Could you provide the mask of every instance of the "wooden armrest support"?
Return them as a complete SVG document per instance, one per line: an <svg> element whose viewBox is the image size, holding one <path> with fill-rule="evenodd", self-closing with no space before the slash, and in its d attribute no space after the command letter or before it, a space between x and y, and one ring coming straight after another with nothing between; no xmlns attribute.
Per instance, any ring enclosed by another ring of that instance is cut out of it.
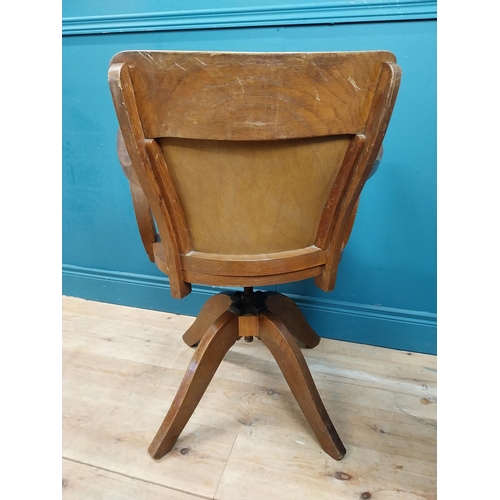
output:
<svg viewBox="0 0 500 500"><path fill-rule="evenodd" d="M125 175L130 183L133 205L138 226L142 241L147 254L151 262L154 262L153 244L157 241L157 234L154 222L147 199L142 189L132 166L132 163L127 151L125 145L120 129L118 129L117 138L117 148L120 164Z"/></svg>
<svg viewBox="0 0 500 500"><path fill-rule="evenodd" d="M384 150L383 149L383 145L381 145L375 161L372 167L368 176L368 179L372 177L376 172L377 171L379 166L382 159Z"/></svg>

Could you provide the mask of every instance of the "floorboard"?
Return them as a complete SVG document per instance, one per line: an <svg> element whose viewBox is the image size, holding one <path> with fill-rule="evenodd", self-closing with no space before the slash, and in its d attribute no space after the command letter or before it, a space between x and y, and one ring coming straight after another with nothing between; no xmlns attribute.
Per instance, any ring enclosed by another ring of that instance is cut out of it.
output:
<svg viewBox="0 0 500 500"><path fill-rule="evenodd" d="M147 448L168 409L194 351L182 342L181 336L195 319L191 317L63 297L63 498L67 500L86 499L155 499L190 500L202 498L224 500L320 500L325 499L436 500L436 357L325 339L315 349L303 351L326 408L347 448L347 456L337 463L321 449L271 355L261 342L237 342L227 355L173 450L158 462L147 454Z"/></svg>

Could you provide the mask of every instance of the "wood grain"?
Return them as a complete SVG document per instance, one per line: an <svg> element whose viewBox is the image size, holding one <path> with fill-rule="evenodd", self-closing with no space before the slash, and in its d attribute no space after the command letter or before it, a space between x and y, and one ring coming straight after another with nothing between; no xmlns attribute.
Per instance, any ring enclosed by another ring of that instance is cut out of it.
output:
<svg viewBox="0 0 500 500"><path fill-rule="evenodd" d="M274 313L268 311L260 315L260 339L270 350L277 362L292 392L325 452L336 460L342 459L346 452L345 448L326 410L315 385L303 355L288 330L283 323Z"/></svg>
<svg viewBox="0 0 500 500"><path fill-rule="evenodd" d="M169 488L162 498L185 500L181 494L224 500L266 498L278 500L325 499L351 500L368 491L374 500L436 500L436 357L325 339L315 349L302 351L324 403L349 451L341 462L332 461L318 444L271 354L261 342L237 342L225 357L209 387L172 451L161 461L153 461L145 449L174 397L193 352L181 339L182 332L193 323L195 318L64 297L63 305L63 454L73 465L76 461L87 465L74 470L65 459L62 476L68 480L63 489L63 499L156 498L158 488Z"/></svg>
<svg viewBox="0 0 500 500"><path fill-rule="evenodd" d="M128 160L120 141L118 145L124 172L133 183L140 185L157 225L160 238L153 245L152 253L157 266L169 276L173 297L181 298L189 293L191 283L219 286L247 286L277 284L314 277L316 285L326 292L333 289L341 253L347 243L354 223L360 193L375 164L394 106L400 83L401 71L393 54L386 51L311 53L241 53L150 51L125 51L114 56L110 63L109 82ZM326 254L290 257L287 252L307 250L314 245ZM151 238L141 229L147 252L151 259ZM150 215L146 208L141 208L141 214ZM243 256L243 261L230 256Z"/></svg>
<svg viewBox="0 0 500 500"><path fill-rule="evenodd" d="M183 334L183 340L188 346L192 347L196 345L201 339L218 317L228 310L231 303L230 295L221 293L211 297L206 301L191 327Z"/></svg>
<svg viewBox="0 0 500 500"><path fill-rule="evenodd" d="M237 318L234 314L226 311L214 322L201 340L169 410L148 449L151 456L156 459L161 458L173 448L178 438L203 395L223 358L229 349L238 339Z"/></svg>
<svg viewBox="0 0 500 500"><path fill-rule="evenodd" d="M176 137L217 140L248 140L250 135L255 140L308 137L358 133L363 131L374 94L383 61L395 62L394 54L386 51L321 53L246 53L130 51L116 54L110 64L126 62L129 66L146 137Z"/></svg>
<svg viewBox="0 0 500 500"><path fill-rule="evenodd" d="M117 148L118 156L122 170L129 181L133 205L137 223L143 244L150 261L154 262L153 244L157 241L157 236L156 229L152 214L146 197L138 179L125 145L122 134L119 128L117 135Z"/></svg>
<svg viewBox="0 0 500 500"><path fill-rule="evenodd" d="M384 51L339 53L224 53L132 51L116 54L110 64L109 81L123 139L130 161L122 160L124 171L131 181L137 198L134 204L151 224L156 219L160 238L153 241L144 230L146 249L161 271L169 275L173 297L182 298L190 292L191 283L218 286L245 286L245 298L235 317L232 310L221 313L203 334L202 329L219 306L208 307L186 338L188 344L200 342L172 405L148 451L159 459L172 449L224 356L240 335L250 340L257 336L271 350L299 405L324 450L338 461L346 452L322 402L304 358L286 324L271 310L254 312L252 286L273 285L315 277L315 284L326 292L334 288L340 255L351 233L362 188L375 165L399 89L401 71L393 54ZM300 328L305 319L294 310L288 324L298 317L299 325L291 330L308 345L313 346L319 339L310 328ZM277 309L285 313L291 308L277 301Z"/></svg>
<svg viewBox="0 0 500 500"><path fill-rule="evenodd" d="M172 220L164 201L164 197L159 186L146 149L146 139L143 131L128 67L126 64L112 64L108 71L108 80L123 139L135 174L145 195L158 227L171 289L172 296L180 299L190 293L191 288L189 283L184 282L180 266L179 252L175 230L172 224Z"/></svg>
<svg viewBox="0 0 500 500"><path fill-rule="evenodd" d="M63 460L62 479L62 499L67 500L100 500L104 499L111 500L136 500L140 498L150 500L188 500L200 500L199 496L179 491L163 486L147 482L139 478L135 478L101 469L93 466L67 460Z"/></svg>
<svg viewBox="0 0 500 500"><path fill-rule="evenodd" d="M249 275L250 276L241 275L229 276L197 273L185 270L183 274L186 281L190 283L195 283L221 287L236 286L242 287L251 286L260 286L281 284L303 280L320 275L323 272L324 266L317 266L308 269L284 273L259 276Z"/></svg>
<svg viewBox="0 0 500 500"><path fill-rule="evenodd" d="M143 244L147 254L151 262L154 262L153 244L157 241L158 236L156 232L156 228L149 206L147 199L141 187L131 182L130 185L131 194L137 223Z"/></svg>
<svg viewBox="0 0 500 500"><path fill-rule="evenodd" d="M266 300L266 304L269 310L279 317L293 337L302 344L309 348L313 348L317 346L322 338L315 332L307 321L299 308L292 299L280 293L268 295Z"/></svg>
<svg viewBox="0 0 500 500"><path fill-rule="evenodd" d="M315 246L322 248L329 246L331 241L333 230L338 221L339 209L340 201L345 193L348 183L352 176L353 172L353 168L365 143L366 139L364 135L354 135L350 142L335 182L333 186L323 210L316 237Z"/></svg>
<svg viewBox="0 0 500 500"><path fill-rule="evenodd" d="M361 191L370 174L371 170L377 159L398 94L401 77L401 69L397 64L389 62L383 62L375 96L367 120L364 135L365 139L362 150L353 166L353 171L340 201L340 207L328 249L327 262L322 275L315 278L315 284L324 291L330 291L334 289L339 262L342 250L347 242L346 238L352 229L353 221L353 213L358 202Z"/></svg>
<svg viewBox="0 0 500 500"><path fill-rule="evenodd" d="M411 500L427 500L436 499L436 481L429 477L430 470L425 467L425 463L418 459L403 459L399 457L395 460L385 454L358 447L349 447L349 452L354 457L348 462L325 461L321 452L303 447L299 453L296 446L278 446L271 455L266 442L238 435L220 485L215 498L219 500L230 500L234 498L253 500L257 491L262 495L256 498L299 498L298 493L311 500L349 499L392 500L400 499Z"/></svg>
<svg viewBox="0 0 500 500"><path fill-rule="evenodd" d="M313 245L302 249L266 254L232 255L220 254L212 254L192 251L185 255L181 255L181 265L183 270L197 273L230 276L240 275L259 276L272 275L297 271L319 266L326 262L326 252Z"/></svg>
<svg viewBox="0 0 500 500"><path fill-rule="evenodd" d="M278 500L301 499L355 500L366 491L374 499L436 500L436 357L432 356L325 339L314 349L303 352L327 410L335 419L335 424L349 452L341 462L335 462L322 451L270 353L262 342L237 342L225 357L209 387L172 451L160 461L152 460L146 450L155 428L173 399L194 351L182 341L181 334L195 318L64 297L63 304L63 430L64 479L63 496L65 500L97 498L131 498L156 499L160 488L168 488L162 498L185 500L181 494L224 500L266 498Z"/></svg>
<svg viewBox="0 0 500 500"><path fill-rule="evenodd" d="M172 226L175 232L175 240L177 243L179 253L183 254L189 252L192 247L189 231L185 217L184 210L179 199L177 192L173 184L165 159L157 142L152 140L145 140L146 151L162 196L162 200L166 205L169 216L172 220Z"/></svg>

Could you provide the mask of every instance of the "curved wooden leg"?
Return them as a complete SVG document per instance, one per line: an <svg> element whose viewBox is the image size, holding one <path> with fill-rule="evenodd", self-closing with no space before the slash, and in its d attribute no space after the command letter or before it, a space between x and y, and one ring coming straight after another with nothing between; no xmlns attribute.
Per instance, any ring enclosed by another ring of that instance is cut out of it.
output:
<svg viewBox="0 0 500 500"><path fill-rule="evenodd" d="M277 294L270 294L266 299L266 304L269 310L279 317L293 337L309 348L313 348L317 346L322 338L313 330L299 308L293 300L279 293Z"/></svg>
<svg viewBox="0 0 500 500"><path fill-rule="evenodd" d="M208 299L202 308L196 319L189 329L183 335L183 340L188 346L192 347L199 343L202 337L213 323L223 312L227 311L232 302L229 295L221 293Z"/></svg>
<svg viewBox="0 0 500 500"><path fill-rule="evenodd" d="M322 447L325 452L336 460L342 459L346 452L345 448L336 431L326 410L315 385L308 367L302 353L284 323L273 312L267 311L259 315L260 338L268 348L276 360L292 392Z"/></svg>
<svg viewBox="0 0 500 500"><path fill-rule="evenodd" d="M229 349L238 339L238 317L227 310L215 320L201 340L196 350L171 406L163 422L148 449L149 455L158 460L171 450L180 434L191 416L209 384L222 360Z"/></svg>

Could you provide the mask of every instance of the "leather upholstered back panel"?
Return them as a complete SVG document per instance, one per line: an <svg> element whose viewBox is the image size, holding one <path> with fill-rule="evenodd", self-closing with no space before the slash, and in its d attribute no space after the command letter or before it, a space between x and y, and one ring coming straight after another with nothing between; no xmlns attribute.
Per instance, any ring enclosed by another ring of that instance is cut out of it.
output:
<svg viewBox="0 0 500 500"><path fill-rule="evenodd" d="M350 140L349 136L273 141L223 141L176 139L171 138L159 140L169 172L183 208L189 230L193 251L226 254L254 254L278 252L308 247L314 244L321 215L345 155Z"/></svg>

